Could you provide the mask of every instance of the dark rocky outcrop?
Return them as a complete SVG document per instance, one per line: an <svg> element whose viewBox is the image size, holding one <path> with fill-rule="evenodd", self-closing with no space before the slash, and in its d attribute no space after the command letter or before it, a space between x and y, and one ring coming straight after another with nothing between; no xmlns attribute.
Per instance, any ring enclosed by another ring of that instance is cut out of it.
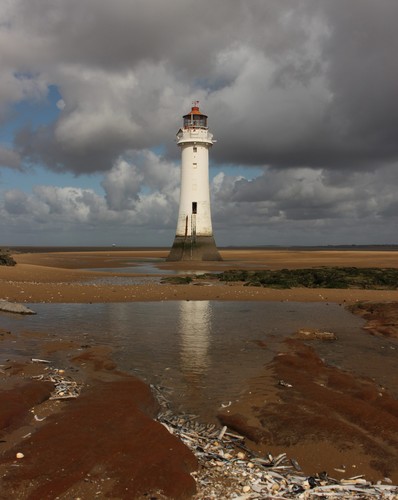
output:
<svg viewBox="0 0 398 500"><path fill-rule="evenodd" d="M11 255L10 251L5 249L0 249L0 266L15 266L16 264L16 262Z"/></svg>

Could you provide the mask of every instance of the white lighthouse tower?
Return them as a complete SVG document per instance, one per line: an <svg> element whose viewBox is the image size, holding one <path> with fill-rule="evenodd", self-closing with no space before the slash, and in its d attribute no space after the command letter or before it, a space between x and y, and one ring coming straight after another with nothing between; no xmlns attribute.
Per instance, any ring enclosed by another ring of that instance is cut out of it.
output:
<svg viewBox="0 0 398 500"><path fill-rule="evenodd" d="M167 260L172 261L190 260L199 261L211 261L222 260L215 243L212 230L209 184L209 150L215 141L207 126L207 116L201 113L198 106L198 101L194 101L191 112L183 116L183 128L177 132L177 143L181 150L181 183L179 212L175 239Z"/></svg>

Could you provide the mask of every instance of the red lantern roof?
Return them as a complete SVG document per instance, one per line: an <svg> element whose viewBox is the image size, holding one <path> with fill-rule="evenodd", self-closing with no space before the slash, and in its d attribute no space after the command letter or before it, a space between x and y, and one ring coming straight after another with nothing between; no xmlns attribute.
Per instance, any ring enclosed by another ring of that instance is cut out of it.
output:
<svg viewBox="0 0 398 500"><path fill-rule="evenodd" d="M199 105L198 107L199 102L194 100L191 112L183 116L184 122L184 128L190 128L194 129L198 128L203 129L207 129L207 116L200 112Z"/></svg>
<svg viewBox="0 0 398 500"><path fill-rule="evenodd" d="M202 115L202 116L207 118L207 115L205 115L200 111L199 106L199 101L193 101L191 110L189 114L184 115L184 119L185 117L189 117L191 115Z"/></svg>

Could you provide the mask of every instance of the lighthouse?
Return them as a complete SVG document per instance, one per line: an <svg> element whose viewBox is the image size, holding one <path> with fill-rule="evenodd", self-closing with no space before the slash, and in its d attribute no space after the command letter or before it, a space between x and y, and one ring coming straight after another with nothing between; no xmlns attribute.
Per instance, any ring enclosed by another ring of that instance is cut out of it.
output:
<svg viewBox="0 0 398 500"><path fill-rule="evenodd" d="M215 141L207 126L207 116L202 113L198 107L199 101L195 101L190 112L183 116L183 126L177 133L177 143L181 150L181 180L179 209L176 234L173 245L166 261L217 261L222 260L215 243L212 229L209 182L209 150Z"/></svg>

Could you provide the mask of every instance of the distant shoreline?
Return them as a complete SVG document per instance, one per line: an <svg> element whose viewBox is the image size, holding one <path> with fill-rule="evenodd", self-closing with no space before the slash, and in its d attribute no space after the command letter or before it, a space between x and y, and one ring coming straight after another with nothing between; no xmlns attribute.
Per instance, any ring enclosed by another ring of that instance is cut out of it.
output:
<svg viewBox="0 0 398 500"><path fill-rule="evenodd" d="M217 246L220 251L279 251L335 251L389 251L398 252L398 244L371 244L367 245L333 245L317 246L313 245L305 246L296 245L290 246L269 245L251 246ZM9 248L12 252L25 253L78 252L118 251L159 251L168 252L172 246L162 246L158 247L152 246L120 246L116 245L102 246L65 246L15 245L0 245L0 248Z"/></svg>

